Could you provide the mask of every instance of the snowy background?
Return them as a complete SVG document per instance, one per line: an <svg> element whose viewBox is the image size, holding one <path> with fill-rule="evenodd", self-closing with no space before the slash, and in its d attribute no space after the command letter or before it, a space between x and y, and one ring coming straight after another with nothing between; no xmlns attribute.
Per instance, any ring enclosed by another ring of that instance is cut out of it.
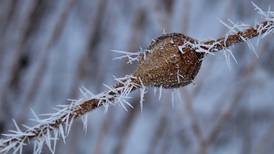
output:
<svg viewBox="0 0 274 154"><path fill-rule="evenodd" d="M111 60L117 55L110 51L114 49L134 52L146 47L150 41L165 32L180 32L203 41L226 35L227 29L218 21L230 19L237 23L253 24L259 21L257 13L249 0L0 0L0 134L14 128L11 122L13 118L20 124L29 123L28 119L32 117L30 108L39 113L52 112L54 105L67 103L66 98L79 98L79 87L84 86L96 94L106 89L103 84L113 85L113 75L121 77L134 71L136 65L128 65L125 60L119 61ZM250 50L246 44L240 44L231 48L239 64L232 61L229 68L222 53L207 56L194 84L178 89L164 91L159 101L159 92L151 88L145 98L143 112L140 112L139 93L134 93L130 101L136 108L126 113L120 106L111 107L108 112L104 113L103 108L89 113L88 120L88 130L85 134L80 120L76 120L66 144L60 141L57 147L57 154L88 154L92 153L101 154L129 154L177 153L226 154L266 154L274 152L274 46L274 35L265 38L256 48L258 57ZM256 4L267 10L269 6L274 6L273 0L254 0ZM32 153L32 147L28 145L23 153ZM172 94L176 96L173 105L171 100ZM50 153L46 147L43 153ZM256 38L253 43L256 44Z"/></svg>

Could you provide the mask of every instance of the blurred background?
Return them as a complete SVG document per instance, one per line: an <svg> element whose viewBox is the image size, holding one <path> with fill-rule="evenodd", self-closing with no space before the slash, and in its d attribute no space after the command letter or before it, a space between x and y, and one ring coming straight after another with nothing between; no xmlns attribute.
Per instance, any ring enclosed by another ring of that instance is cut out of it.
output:
<svg viewBox="0 0 274 154"><path fill-rule="evenodd" d="M104 83L110 85L114 84L113 75L121 77L134 71L136 64L130 65L126 64L126 60L118 61L111 60L117 55L110 51L114 49L134 52L146 47L150 41L165 32L179 32L201 40L205 40L217 38L226 34L227 30L219 21L229 19L238 23L243 23L253 24L257 22L258 16L249 0L122 0L0 0L0 134L14 128L11 121L14 117L19 124L28 123L28 119L32 117L30 108L39 113L45 113L53 111L54 105L67 103L66 98L79 98L79 87L84 86L95 93L105 91ZM136 107L126 112L119 106L111 107L107 113L100 109L90 112L88 118L88 131L84 133L81 120L75 122L66 143L60 141L57 146L57 154L92 154L155 154L175 153L220 154L268 154L274 152L274 52L273 35L265 38L256 49L258 57L243 43L231 48L239 64L232 61L229 68L222 53L207 56L194 84L179 89L169 90L163 90L162 99L158 99L159 92L153 93L154 89L150 88L145 98L143 112L140 112L139 93L134 93L130 102ZM265 9L274 4L274 0L255 0L256 4ZM24 153L32 153L32 146L26 146ZM46 147L43 153L50 153Z"/></svg>

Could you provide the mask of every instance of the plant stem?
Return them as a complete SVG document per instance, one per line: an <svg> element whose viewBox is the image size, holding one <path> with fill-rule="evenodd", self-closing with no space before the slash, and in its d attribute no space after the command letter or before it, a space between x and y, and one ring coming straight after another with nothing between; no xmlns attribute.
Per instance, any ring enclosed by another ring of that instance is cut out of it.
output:
<svg viewBox="0 0 274 154"><path fill-rule="evenodd" d="M238 32L234 34L228 35L224 37L220 38L216 40L212 40L206 41L202 43L201 48L202 48L209 51L210 52L216 52L227 48L238 43L245 42L260 35L270 32L274 29L274 20L272 19L273 20L265 21L253 27L247 28L246 30Z"/></svg>

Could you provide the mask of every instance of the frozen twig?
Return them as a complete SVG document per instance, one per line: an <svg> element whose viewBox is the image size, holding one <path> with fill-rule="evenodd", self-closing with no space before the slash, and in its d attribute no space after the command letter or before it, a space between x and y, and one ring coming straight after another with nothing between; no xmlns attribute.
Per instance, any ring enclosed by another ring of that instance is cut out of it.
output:
<svg viewBox="0 0 274 154"><path fill-rule="evenodd" d="M84 88L81 88L82 98L77 100L70 100L71 103L67 105L61 105L57 106L56 110L57 112L48 114L38 115L32 111L34 116L34 120L38 124L32 127L24 126L25 130L21 130L15 121L14 122L16 129L15 131L10 131L10 134L5 134L3 138L0 141L0 153L7 153L11 151L16 152L22 153L23 146L33 139L34 143L34 153L41 153L43 145L46 144L50 151L54 153L56 144L58 137L61 137L64 142L65 142L66 137L69 133L73 122L76 118L82 117L85 131L87 128L87 120L86 113L99 107L103 106L107 109L109 105L113 105L120 104L127 111L126 105L131 106L126 99L130 92L140 87L139 80L132 76L128 76L124 78L116 79L119 83L113 88L109 88L108 92L101 93L97 95L93 95L91 92ZM43 116L46 116L46 118L39 118Z"/></svg>
<svg viewBox="0 0 274 154"><path fill-rule="evenodd" d="M220 20L220 21L223 25L229 29L229 32L223 37L215 40L191 42L187 42L183 45L179 47L179 52L183 52L185 48L189 48L193 49L197 52L201 52L209 54L214 54L214 52L219 52L217 51L224 50L229 51L228 48L238 43L244 42L248 44L249 47L256 55L255 48L249 41L257 36L259 41L260 40L262 39L266 36L274 31L274 12L269 10L265 11L264 11L254 3L252 3L255 8L255 9L262 18L263 22L254 26L252 26L245 24L237 24L233 22L230 20L228 20L231 25L228 24ZM232 54L233 59L235 60L235 59Z"/></svg>
<svg viewBox="0 0 274 154"><path fill-rule="evenodd" d="M228 34L224 37L220 38L216 40L212 40L203 42L193 43L186 44L184 48L190 48L194 49L198 52L202 52L210 54L212 54L221 50L224 50L238 43L244 42L248 43L249 47L253 49L254 51L254 47L252 47L248 41L253 38L257 37L258 36L262 37L262 38L271 33L273 33L274 25L274 17L273 17L253 27L249 26L249 27L242 31L238 31L234 30L235 28L239 29L239 27L247 27L247 25L238 25L238 28L236 25L232 26L225 25L229 27L230 28L230 32L235 32L232 34Z"/></svg>
<svg viewBox="0 0 274 154"><path fill-rule="evenodd" d="M250 27L242 31L239 31L237 32L233 30L235 32L234 34L230 34L226 36L216 40L212 40L204 42L200 45L200 49L201 48L208 51L209 52L215 52L226 49L229 47L238 43L244 42L248 43L249 47L254 51L254 47L247 41L258 36L263 38L264 37L270 33L272 32L273 34L274 24L274 17L273 17L253 27L250 26Z"/></svg>

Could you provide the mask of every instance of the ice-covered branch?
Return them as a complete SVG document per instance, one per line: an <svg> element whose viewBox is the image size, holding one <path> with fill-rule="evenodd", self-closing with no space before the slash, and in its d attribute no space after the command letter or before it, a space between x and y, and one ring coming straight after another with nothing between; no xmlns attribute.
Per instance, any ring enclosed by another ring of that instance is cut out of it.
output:
<svg viewBox="0 0 274 154"><path fill-rule="evenodd" d="M210 52L215 52L226 49L227 48L238 43L245 42L253 38L258 37L258 36L263 38L263 37L272 32L273 32L274 26L274 18L272 18L272 20L265 21L258 25L254 27L250 27L243 31L240 31L233 34L231 34L216 40L212 40L201 43L200 46L201 48Z"/></svg>
<svg viewBox="0 0 274 154"><path fill-rule="evenodd" d="M103 105L107 110L109 105L113 105L120 104L127 111L127 106L132 107L130 103L127 102L128 94L141 86L139 80L131 76L127 76L124 78L119 78L115 80L119 83L113 88L109 88L108 92L101 93L97 95L94 95L89 91L85 89L81 89L81 93L84 94L82 98L78 100L69 100L72 102L68 105L61 105L56 107L56 113L44 114L39 116L33 112L34 117L34 121L38 123L38 124L32 127L24 126L25 130L21 130L19 126L15 122L16 131L10 131L10 134L3 134L4 138L0 139L0 153L7 153L11 151L14 153L22 153L23 146L32 140L34 141L34 153L41 153L44 144L46 144L50 151L54 154L57 138L61 137L65 143L65 137L69 134L72 123L77 118L86 116L87 112L95 109ZM86 125L86 118L82 118L84 125ZM46 116L46 118L39 118L43 116Z"/></svg>
<svg viewBox="0 0 274 154"><path fill-rule="evenodd" d="M237 44L237 43L246 42L251 49L254 50L254 48L248 41L253 38L258 37L258 41L274 31L274 12L270 10L270 9L266 11L262 10L259 6L252 2L252 4L257 12L261 17L263 21L263 22L254 26L250 26L245 24L236 24L231 21L229 22L233 25L231 26L227 25L226 23L222 22L222 24L230 30L228 34L224 37L220 38L216 40L212 40L201 43L201 48L202 48L210 52L215 52L226 49L231 46Z"/></svg>
<svg viewBox="0 0 274 154"><path fill-rule="evenodd" d="M185 49L190 48L196 51L196 52L200 52L210 54L212 54L221 50L225 50L227 51L229 47L234 45L238 43L244 42L248 44L249 48L254 52L255 48L249 41L250 40L257 37L259 41L263 38L274 31L274 12L270 10L264 11L258 6L254 3L252 3L255 9L262 19L262 22L254 26L246 25L248 24L237 24L233 22L230 20L228 20L230 24L228 24L222 21L220 21L225 27L229 29L229 31L225 36L215 40L203 41L191 42L187 42L182 46L180 46L180 51L182 51Z"/></svg>

